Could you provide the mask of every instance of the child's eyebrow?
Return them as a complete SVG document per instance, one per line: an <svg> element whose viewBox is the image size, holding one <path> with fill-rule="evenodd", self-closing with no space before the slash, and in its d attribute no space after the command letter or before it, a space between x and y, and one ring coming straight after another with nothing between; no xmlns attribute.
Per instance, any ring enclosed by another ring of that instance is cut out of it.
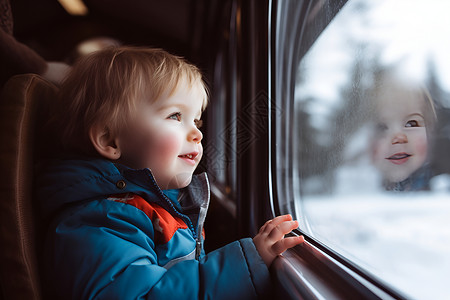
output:
<svg viewBox="0 0 450 300"><path fill-rule="evenodd" d="M162 111L174 109L177 110L186 110L191 108L191 106L189 104L180 102L180 103L165 104L161 105L162 106L158 108L158 111ZM202 108L200 108L197 113L197 115L201 116L203 112Z"/></svg>
<svg viewBox="0 0 450 300"><path fill-rule="evenodd" d="M189 107L186 104L182 103L175 103L173 104L163 104L157 109L161 111L163 110L178 109L185 109Z"/></svg>
<svg viewBox="0 0 450 300"><path fill-rule="evenodd" d="M408 115L407 114L406 118L410 118L416 116L418 116L424 119L424 115L421 113L412 113Z"/></svg>

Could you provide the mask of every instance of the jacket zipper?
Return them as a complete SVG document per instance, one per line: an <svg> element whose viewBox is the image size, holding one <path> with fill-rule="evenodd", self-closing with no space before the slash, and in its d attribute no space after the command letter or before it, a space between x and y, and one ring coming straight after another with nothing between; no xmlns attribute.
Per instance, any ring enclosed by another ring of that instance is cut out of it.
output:
<svg viewBox="0 0 450 300"><path fill-rule="evenodd" d="M167 204L168 204L173 213L185 221L193 235L196 242L195 253L195 259L198 260L201 254L202 247L202 243L201 239L202 235L203 227L207 212L209 204L209 200L210 194L208 180L206 176L205 178L207 185L208 191L207 196L208 194L208 199L201 204L200 209L197 228L197 232L196 232L192 222L189 217L179 212L176 208L172 202L162 191L157 184L153 177L154 176L149 176L153 184L152 187L163 200Z"/></svg>

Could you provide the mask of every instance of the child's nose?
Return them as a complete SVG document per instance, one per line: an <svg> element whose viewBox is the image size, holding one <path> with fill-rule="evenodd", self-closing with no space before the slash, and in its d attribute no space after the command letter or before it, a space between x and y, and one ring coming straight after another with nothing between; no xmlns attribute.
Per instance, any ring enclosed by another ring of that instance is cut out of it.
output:
<svg viewBox="0 0 450 300"><path fill-rule="evenodd" d="M188 140L191 141L193 141L197 143L200 143L203 137L203 135L201 131L195 126L190 132L188 136Z"/></svg>
<svg viewBox="0 0 450 300"><path fill-rule="evenodd" d="M394 136L392 140L392 144L403 144L408 142L408 140L407 135L402 132L397 132Z"/></svg>

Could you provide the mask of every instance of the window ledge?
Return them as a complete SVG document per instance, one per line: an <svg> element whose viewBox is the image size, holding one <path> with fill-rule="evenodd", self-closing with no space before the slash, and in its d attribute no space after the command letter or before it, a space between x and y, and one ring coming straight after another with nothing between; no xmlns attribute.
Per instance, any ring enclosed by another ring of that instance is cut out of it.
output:
<svg viewBox="0 0 450 300"><path fill-rule="evenodd" d="M273 274L275 278L277 296L284 299L403 299L403 297L383 286L378 286L366 280L309 243L305 241L304 243L283 253L279 258L275 260L271 268Z"/></svg>

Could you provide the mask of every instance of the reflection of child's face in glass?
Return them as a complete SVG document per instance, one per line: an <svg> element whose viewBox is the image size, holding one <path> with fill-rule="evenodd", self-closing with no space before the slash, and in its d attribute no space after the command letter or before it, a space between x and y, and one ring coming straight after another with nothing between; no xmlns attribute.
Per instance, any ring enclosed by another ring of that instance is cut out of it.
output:
<svg viewBox="0 0 450 300"><path fill-rule="evenodd" d="M399 182L404 180L408 177L425 163L427 156L427 134L425 125L424 112L425 101L419 93L406 92L401 86L386 86L379 100L377 98L377 110L375 135L372 144L372 159L374 164L381 172L384 178L390 182Z"/></svg>

